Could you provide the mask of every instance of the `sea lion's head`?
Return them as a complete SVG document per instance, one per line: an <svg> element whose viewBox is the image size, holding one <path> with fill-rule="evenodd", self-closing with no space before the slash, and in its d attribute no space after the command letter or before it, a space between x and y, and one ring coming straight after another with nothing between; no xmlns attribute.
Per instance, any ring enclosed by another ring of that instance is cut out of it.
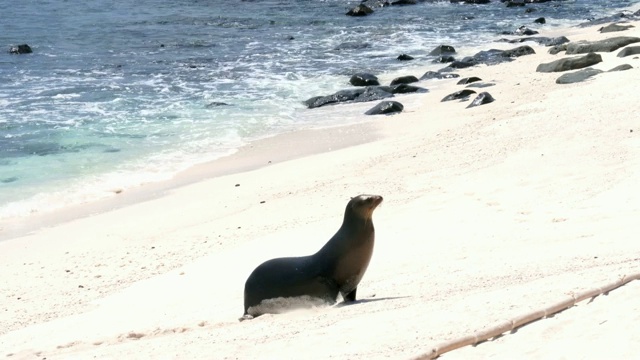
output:
<svg viewBox="0 0 640 360"><path fill-rule="evenodd" d="M373 212L379 204L383 201L383 197L378 195L371 195L363 194L352 198L347 205L345 212L345 220L350 217L355 217L365 219L367 220L371 218Z"/></svg>

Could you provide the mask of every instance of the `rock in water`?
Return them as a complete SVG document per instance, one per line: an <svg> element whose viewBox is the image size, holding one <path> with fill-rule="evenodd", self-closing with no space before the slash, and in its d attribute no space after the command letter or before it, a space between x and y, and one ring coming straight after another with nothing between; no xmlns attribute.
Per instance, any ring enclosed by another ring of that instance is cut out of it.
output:
<svg viewBox="0 0 640 360"><path fill-rule="evenodd" d="M415 82L418 82L419 80L418 78L412 75L407 75L409 76L404 76L393 79L390 85L392 86L394 85L403 84L407 84Z"/></svg>
<svg viewBox="0 0 640 360"><path fill-rule="evenodd" d="M350 83L354 86L371 86L380 85L377 77L371 74L367 73L358 73L353 75L350 79Z"/></svg>
<svg viewBox="0 0 640 360"><path fill-rule="evenodd" d="M346 13L346 15L351 16L365 16L370 14L374 12L373 11L372 9L365 5L359 5L354 8L350 10Z"/></svg>
<svg viewBox="0 0 640 360"><path fill-rule="evenodd" d="M374 107L365 112L366 115L370 115L389 114L402 112L404 107L401 103L394 101L383 101Z"/></svg>
<svg viewBox="0 0 640 360"><path fill-rule="evenodd" d="M453 54L457 52L453 46L445 45L439 45L429 53L429 55L436 56L442 55Z"/></svg>
<svg viewBox="0 0 640 360"><path fill-rule="evenodd" d="M9 51L10 54L24 54L31 53L33 52L29 45L27 44L22 44L20 45L11 47Z"/></svg>

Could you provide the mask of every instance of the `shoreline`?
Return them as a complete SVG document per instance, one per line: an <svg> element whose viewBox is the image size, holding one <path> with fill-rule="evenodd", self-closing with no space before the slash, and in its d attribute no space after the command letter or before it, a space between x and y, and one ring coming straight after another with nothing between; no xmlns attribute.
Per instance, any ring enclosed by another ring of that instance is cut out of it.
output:
<svg viewBox="0 0 640 360"><path fill-rule="evenodd" d="M317 113L328 112L331 117L338 116L336 109L342 108L349 112L351 117L358 116L363 119L342 124L295 130L249 141L234 153L214 160L196 164L174 174L170 179L144 183L125 189L104 190L116 193L112 196L69 205L61 208L0 219L0 242L10 239L27 235L40 229L57 225L68 221L98 214L159 197L174 189L215 177L253 170L275 163L379 140L382 136L373 134L364 134L368 131L377 131L375 123L380 119L365 118L364 110L358 115L354 113L354 108L369 109L381 101L369 101L371 102L338 104L316 109L300 109ZM410 73L418 77L426 71L444 67L448 64L426 64L418 65L407 63L406 67L393 73L380 74L381 84L389 83L394 77ZM477 44L457 51L470 55L476 51L492 48L512 48L535 43L529 42L510 44L498 42L497 38L518 38L518 36L496 34L495 41L485 44ZM549 31L544 31L541 35L553 37L579 32L581 28L577 25L564 28L555 26ZM429 90L429 85L441 85L436 82L426 84L422 81L413 85L423 86ZM343 136L358 133L359 139L348 139ZM640 9L640 3L626 10L633 11ZM402 101L406 94L401 94L392 100ZM292 147L286 142L291 142L305 147ZM316 141L315 134L319 134L320 142ZM354 88L346 85L343 89Z"/></svg>
<svg viewBox="0 0 640 360"><path fill-rule="evenodd" d="M446 94L463 88L450 79L426 94L405 95L394 99L405 104L405 112L351 127L290 134L292 144L274 136L228 158L225 163L241 171L227 172L207 166L184 174L182 186L164 188L143 201L122 204L114 210L57 224L30 234L0 242L0 265L9 282L0 294L7 300L0 341L6 343L13 358L30 358L41 355L54 358L183 356L202 359L213 354L245 358L274 355L292 359L310 346L319 351L315 356L402 357L418 356L441 339L469 333L487 323L545 303L563 293L577 291L637 268L638 245L630 241L640 209L634 189L640 174L640 145L634 123L633 82L640 78L638 59L616 59L615 52L603 54L604 62L593 67L608 70L620 62L631 62L635 67L625 73L605 73L584 83L555 85L559 73L535 73L535 66L567 56L547 54L546 48L531 44L537 53L495 66L479 66L455 71L462 76L478 76L497 85L485 89L497 99L494 103L466 110L467 102L439 102ZM358 293L365 301L354 306L317 309L238 322L244 278L256 265L266 258L312 253L336 229L339 211L349 197L366 191L386 197L375 218L378 235L374 258ZM594 26L565 32L591 39L639 35L639 21L634 29L616 34L599 34ZM493 344L464 349L472 357ZM490 47L513 48L519 45L494 43ZM220 175L201 179L210 171L221 171ZM289 146L285 154L272 155Z"/></svg>
<svg viewBox="0 0 640 360"><path fill-rule="evenodd" d="M299 130L253 141L239 149L236 153L211 161L195 165L178 173L169 180L148 183L125 190L111 197L73 205L37 214L0 219L0 242L28 235L45 228L55 226L70 221L103 213L141 202L149 201L163 196L175 189L213 178L255 170L274 164L324 152L328 152L372 141L377 138L374 123L361 123L323 129Z"/></svg>

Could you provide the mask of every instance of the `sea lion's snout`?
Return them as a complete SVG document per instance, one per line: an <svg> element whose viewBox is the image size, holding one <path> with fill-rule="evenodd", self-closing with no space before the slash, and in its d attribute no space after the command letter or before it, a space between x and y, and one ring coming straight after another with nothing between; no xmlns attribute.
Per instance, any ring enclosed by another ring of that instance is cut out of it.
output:
<svg viewBox="0 0 640 360"><path fill-rule="evenodd" d="M372 199L373 207L374 208L381 204L383 201L383 197L378 195L372 195Z"/></svg>
<svg viewBox="0 0 640 360"><path fill-rule="evenodd" d="M382 203L384 197L377 195L371 195L363 194L352 198L350 204L354 210L360 212L361 216L366 218L370 218L372 214L376 207ZM361 210L355 210L359 208Z"/></svg>
<svg viewBox="0 0 640 360"><path fill-rule="evenodd" d="M381 204L383 200L383 197L378 195L360 195L368 206L370 210L374 210L377 206Z"/></svg>

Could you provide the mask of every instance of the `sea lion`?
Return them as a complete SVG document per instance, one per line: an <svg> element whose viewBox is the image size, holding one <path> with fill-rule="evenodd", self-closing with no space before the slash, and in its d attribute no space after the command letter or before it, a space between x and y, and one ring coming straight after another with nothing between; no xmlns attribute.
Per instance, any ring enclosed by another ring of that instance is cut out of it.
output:
<svg viewBox="0 0 640 360"><path fill-rule="evenodd" d="M311 256L279 258L268 260L257 267L250 275L245 283L244 298L244 314L239 320L251 319L265 313L277 313L290 308L295 299L303 300L307 307L309 302L335 304L339 292L346 303L355 301L357 287L367 268L373 252L375 233L371 214L384 199L379 195L360 195L351 199L346 206L343 223L334 236L316 253Z"/></svg>

